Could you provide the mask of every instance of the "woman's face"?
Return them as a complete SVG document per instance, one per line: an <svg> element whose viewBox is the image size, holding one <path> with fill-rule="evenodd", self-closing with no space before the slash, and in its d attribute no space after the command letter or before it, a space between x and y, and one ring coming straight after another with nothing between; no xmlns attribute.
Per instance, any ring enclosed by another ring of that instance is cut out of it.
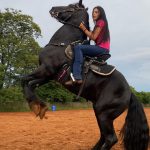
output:
<svg viewBox="0 0 150 150"><path fill-rule="evenodd" d="M94 8L92 13L93 21L97 21L97 19L98 19L100 15L100 11L96 8Z"/></svg>

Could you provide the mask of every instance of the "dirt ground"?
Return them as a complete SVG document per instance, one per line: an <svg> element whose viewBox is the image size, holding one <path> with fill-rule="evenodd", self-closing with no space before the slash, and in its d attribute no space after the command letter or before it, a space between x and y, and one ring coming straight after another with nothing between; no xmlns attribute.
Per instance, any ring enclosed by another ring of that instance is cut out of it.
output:
<svg viewBox="0 0 150 150"><path fill-rule="evenodd" d="M0 113L0 150L89 150L92 148L99 138L99 132L96 120L94 114L93 110L71 110L67 111L61 111L49 112L47 113L48 119L41 120L35 117L32 112L24 113ZM127 113L125 113L116 119L114 125L115 125L115 129L118 135L121 128L124 122L125 117ZM123 150L120 141L111 150ZM145 109L148 121L150 125L150 109Z"/></svg>

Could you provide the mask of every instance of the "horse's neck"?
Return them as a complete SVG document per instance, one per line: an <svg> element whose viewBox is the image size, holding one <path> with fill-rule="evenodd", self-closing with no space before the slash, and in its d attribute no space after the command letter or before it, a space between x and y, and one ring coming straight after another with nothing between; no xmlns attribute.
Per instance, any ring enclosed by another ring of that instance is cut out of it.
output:
<svg viewBox="0 0 150 150"><path fill-rule="evenodd" d="M79 29L70 25L64 24L66 25L63 25L60 29L59 28L56 32L52 37L49 43L57 43L55 44L60 43L66 43L66 44L79 40L85 40L86 38L82 31Z"/></svg>

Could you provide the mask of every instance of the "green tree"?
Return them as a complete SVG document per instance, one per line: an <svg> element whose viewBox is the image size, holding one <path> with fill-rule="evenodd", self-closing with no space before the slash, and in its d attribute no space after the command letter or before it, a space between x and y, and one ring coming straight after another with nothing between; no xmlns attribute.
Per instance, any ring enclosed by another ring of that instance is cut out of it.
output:
<svg viewBox="0 0 150 150"><path fill-rule="evenodd" d="M52 81L44 85L37 89L37 93L41 98L46 99L47 99L48 102L51 102L55 100L53 99L59 99L61 102L65 103L66 102L70 102L74 100L75 96L74 94L70 92L66 89L60 84L54 81Z"/></svg>
<svg viewBox="0 0 150 150"><path fill-rule="evenodd" d="M7 88L13 85L18 83L17 80L20 75L29 73L30 72L35 68L37 67L38 63L37 58L40 48L38 44L35 39L41 36L41 31L39 27L36 23L33 22L33 18L30 16L22 14L21 11L19 11L12 9L5 9L5 11L4 12L0 12L0 88L6 87Z"/></svg>
<svg viewBox="0 0 150 150"><path fill-rule="evenodd" d="M131 91L135 94L140 102L144 104L150 104L150 92L146 92L142 91L141 92L137 92L134 87L130 86Z"/></svg>

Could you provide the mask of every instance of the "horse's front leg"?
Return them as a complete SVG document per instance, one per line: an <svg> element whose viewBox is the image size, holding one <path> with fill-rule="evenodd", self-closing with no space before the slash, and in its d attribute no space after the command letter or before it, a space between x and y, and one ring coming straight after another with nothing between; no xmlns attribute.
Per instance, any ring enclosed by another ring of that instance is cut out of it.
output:
<svg viewBox="0 0 150 150"><path fill-rule="evenodd" d="M35 113L35 115L40 117L40 119L43 119L45 115L45 114L48 109L47 105L42 101L39 99L38 98L35 93L35 88L40 86L48 82L48 79L44 78L39 79L31 80L30 83L29 81L27 85L25 85L23 91L24 89L24 94L31 110Z"/></svg>

